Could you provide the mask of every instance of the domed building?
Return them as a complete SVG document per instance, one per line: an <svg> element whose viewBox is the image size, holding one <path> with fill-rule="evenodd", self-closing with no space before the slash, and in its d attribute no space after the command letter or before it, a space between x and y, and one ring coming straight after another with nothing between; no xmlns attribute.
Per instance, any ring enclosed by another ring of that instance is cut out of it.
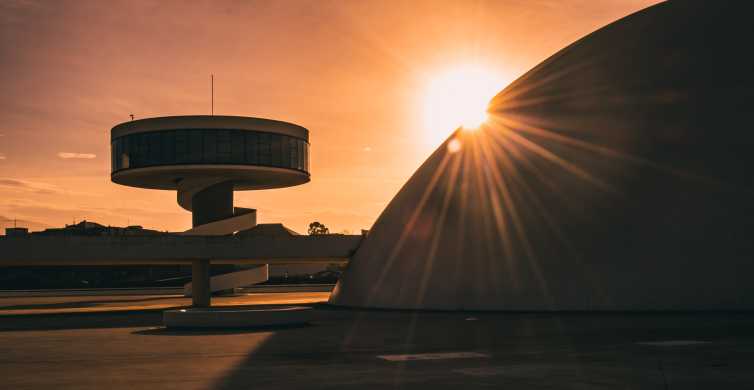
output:
<svg viewBox="0 0 754 390"><path fill-rule="evenodd" d="M329 301L339 306L408 309L477 310L754 310L754 123L751 106L754 101L754 25L750 19L754 6L748 2L669 1L646 9L615 22L566 47L515 81L489 103L489 121L476 130L459 129L425 161L385 209L352 259Z"/></svg>

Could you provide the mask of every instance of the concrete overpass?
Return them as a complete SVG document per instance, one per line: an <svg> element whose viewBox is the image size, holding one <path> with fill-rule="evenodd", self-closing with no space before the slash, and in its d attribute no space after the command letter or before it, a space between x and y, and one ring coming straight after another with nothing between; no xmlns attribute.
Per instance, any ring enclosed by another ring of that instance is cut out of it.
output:
<svg viewBox="0 0 754 390"><path fill-rule="evenodd" d="M208 306L210 293L209 284L209 264L287 264L346 263L358 247L362 239L362 235L276 236L246 236L242 235L208 236L174 235L167 234L163 236L98 236L92 237L70 236L42 236L0 237L0 266L57 266L90 265L158 265L179 264L192 265L193 303L198 306Z"/></svg>

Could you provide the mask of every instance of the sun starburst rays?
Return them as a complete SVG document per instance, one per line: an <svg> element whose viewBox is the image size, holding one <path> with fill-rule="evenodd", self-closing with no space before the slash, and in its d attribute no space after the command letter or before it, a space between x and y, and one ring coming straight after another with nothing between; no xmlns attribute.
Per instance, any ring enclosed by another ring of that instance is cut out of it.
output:
<svg viewBox="0 0 754 390"><path fill-rule="evenodd" d="M502 76L482 65L474 63L467 63L453 66L434 72L424 89L422 99L423 124L426 139L433 145L445 139L451 131L459 127L467 131L473 131L483 124L488 118L486 108L489 101L495 94L503 80Z"/></svg>
<svg viewBox="0 0 754 390"><path fill-rule="evenodd" d="M650 164L641 158L546 127L537 118L511 113L530 104L542 104L547 98L527 99L527 91L514 91L514 97L498 95L489 110L489 117L474 132L458 128L421 168L422 176L412 178L413 192L397 195L413 205L412 209L398 211L403 217L399 226L382 227L379 220L375 229L397 229L396 240L383 259L384 263L368 293L366 305L380 307L388 280L401 282L390 293L400 300L406 309L449 304L453 302L436 302L431 289L438 283L455 283L454 294L466 297L457 301L465 301L478 290L511 298L520 294L538 294L548 305L555 305L557 297L553 296L546 269L553 251L538 247L545 234L562 247L564 256L577 256L562 220L564 214L557 210L571 200L561 196L574 188L621 197L620 189L613 186L607 171L596 165L596 161L616 161L632 164ZM536 88L545 88L548 83L568 76L575 69L565 69L537 82ZM587 278L597 287L599 278L590 274ZM463 274L469 272L477 277L473 281ZM589 274L586 264L577 264Z"/></svg>

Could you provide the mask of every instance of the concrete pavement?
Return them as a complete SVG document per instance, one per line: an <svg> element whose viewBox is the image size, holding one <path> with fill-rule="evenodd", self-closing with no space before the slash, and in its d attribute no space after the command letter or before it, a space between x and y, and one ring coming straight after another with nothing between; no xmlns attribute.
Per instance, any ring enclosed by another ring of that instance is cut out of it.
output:
<svg viewBox="0 0 754 390"><path fill-rule="evenodd" d="M107 313L152 310L161 310L191 306L191 298L175 295L132 295L124 296L120 295L58 296L18 296L0 297L0 319L4 316L87 313ZM258 293L227 296L217 296L212 299L213 306L273 305L278 304L307 304L325 302L329 296L329 292L293 292L289 293Z"/></svg>
<svg viewBox="0 0 754 390"><path fill-rule="evenodd" d="M281 328L211 331L169 331L160 326L160 312L41 314L0 318L0 347L0 373L7 388L20 389L66 388L101 389L163 388L167 389L334 388L380 389L385 388L527 388L630 389L751 388L754 382L754 314L738 313L540 314L512 313L473 313L378 311L352 311L316 304L315 316L310 326Z"/></svg>

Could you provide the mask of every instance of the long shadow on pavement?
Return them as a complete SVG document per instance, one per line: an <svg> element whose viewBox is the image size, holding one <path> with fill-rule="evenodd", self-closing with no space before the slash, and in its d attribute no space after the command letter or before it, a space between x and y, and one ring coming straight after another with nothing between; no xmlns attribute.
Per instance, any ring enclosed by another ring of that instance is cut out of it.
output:
<svg viewBox="0 0 754 390"><path fill-rule="evenodd" d="M565 386L580 387L661 388L669 380L678 388L723 384L739 387L753 381L747 369L754 360L754 316L750 313L641 313L462 313L440 312L368 311L329 308L317 310L311 327L275 330L239 364L216 384L218 389L260 388L462 388L507 386L527 388L540 386L558 388ZM695 340L705 343L671 348L647 346L640 342L659 340Z"/></svg>

